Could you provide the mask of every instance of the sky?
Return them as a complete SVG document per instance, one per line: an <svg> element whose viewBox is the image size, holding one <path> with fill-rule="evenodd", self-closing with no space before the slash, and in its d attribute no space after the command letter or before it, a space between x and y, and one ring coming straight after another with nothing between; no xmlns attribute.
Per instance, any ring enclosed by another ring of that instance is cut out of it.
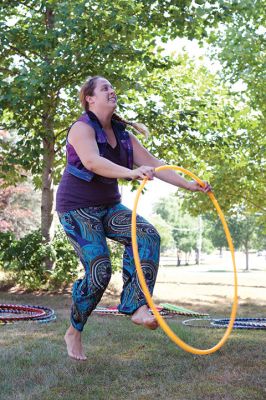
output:
<svg viewBox="0 0 266 400"><path fill-rule="evenodd" d="M167 197L171 193L175 192L178 188L170 184L164 182L156 178L152 181L148 181L145 187L147 189L145 193L140 196L139 205L138 203L137 213L147 219L151 216L153 204L163 197ZM120 188L120 192L122 196L122 203L129 208L133 209L135 199L137 191L131 192L130 190L131 186L124 186Z"/></svg>

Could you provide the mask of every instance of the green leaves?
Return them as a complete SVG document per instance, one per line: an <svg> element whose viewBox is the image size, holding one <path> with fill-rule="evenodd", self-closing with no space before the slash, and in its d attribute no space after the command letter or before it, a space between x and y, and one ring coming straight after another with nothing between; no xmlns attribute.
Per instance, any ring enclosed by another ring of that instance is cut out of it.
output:
<svg viewBox="0 0 266 400"><path fill-rule="evenodd" d="M0 1L1 38L0 97L0 114L2 123L15 129L18 135L17 144L10 145L10 151L5 153L3 163L13 168L14 161L33 173L35 182L41 183L41 171L45 167L43 159L43 139L48 139L52 153L56 151L53 173L57 183L64 165L64 132L81 112L78 99L78 87L89 76L100 74L111 80L118 92L122 114L138 119L148 125L152 134L146 145L155 156L170 164L178 164L193 171L202 178L211 180L223 209L228 210L237 203L243 202L254 211L263 201L263 179L261 175L265 129L263 117L265 109L264 86L264 46L262 30L263 1L257 1L255 8L251 0L239 2L225 1L168 1L104 0L51 1L41 2L33 1L28 2L10 1L7 5ZM184 54L174 58L162 53L162 43L179 36L202 40L206 37L216 51L215 45L221 46L220 59L225 66L221 78L234 82L241 78L247 85L249 97L242 93L234 92L216 76ZM195 200L189 202L191 212L211 207L206 196L195 194Z"/></svg>

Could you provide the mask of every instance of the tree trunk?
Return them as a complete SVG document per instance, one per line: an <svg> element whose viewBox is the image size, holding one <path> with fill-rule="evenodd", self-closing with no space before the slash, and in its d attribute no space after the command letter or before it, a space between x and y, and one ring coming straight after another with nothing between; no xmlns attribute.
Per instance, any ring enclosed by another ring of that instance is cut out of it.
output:
<svg viewBox="0 0 266 400"><path fill-rule="evenodd" d="M249 249L247 245L245 248L246 262L246 271L250 270L249 269Z"/></svg>
<svg viewBox="0 0 266 400"><path fill-rule="evenodd" d="M43 148L44 152L43 159L42 186L41 216L41 232L44 239L45 243L49 243L52 241L54 233L54 226L53 222L54 216L54 212L53 208L54 202L53 170L54 166L54 159L55 155L54 146L54 137L51 131L51 123L48 118L44 121L44 125L47 130L47 136L43 140ZM46 267L49 271L53 268L54 262L50 258L46 258L45 263L46 263Z"/></svg>
<svg viewBox="0 0 266 400"><path fill-rule="evenodd" d="M195 261L196 265L199 265L200 264L199 255L199 250L200 249L196 248L195 253Z"/></svg>
<svg viewBox="0 0 266 400"><path fill-rule="evenodd" d="M196 264L199 265L200 265L201 254L202 250L202 218L200 214L198 217L198 228L197 245L196 260Z"/></svg>
<svg viewBox="0 0 266 400"><path fill-rule="evenodd" d="M180 255L179 254L179 250L177 247L176 251L177 249L177 266L178 268L181 264Z"/></svg>
<svg viewBox="0 0 266 400"><path fill-rule="evenodd" d="M243 243L245 252L246 264L245 271L248 271L249 269L249 254L250 242L250 238L252 234L252 231L247 229L245 238Z"/></svg>
<svg viewBox="0 0 266 400"><path fill-rule="evenodd" d="M53 120L54 111L53 108L57 106L53 101L54 97L51 92L49 98L50 100L44 113L42 119L44 129L43 146L43 158L42 181L42 191L41 214L41 232L45 243L51 243L54 235L54 195L53 174L55 154L55 142ZM45 11L45 24L47 32L52 31L54 27L54 14L52 9L48 6ZM45 258L46 270L52 270L54 265L54 261L48 257ZM45 57L47 63L51 64L51 59L48 54Z"/></svg>

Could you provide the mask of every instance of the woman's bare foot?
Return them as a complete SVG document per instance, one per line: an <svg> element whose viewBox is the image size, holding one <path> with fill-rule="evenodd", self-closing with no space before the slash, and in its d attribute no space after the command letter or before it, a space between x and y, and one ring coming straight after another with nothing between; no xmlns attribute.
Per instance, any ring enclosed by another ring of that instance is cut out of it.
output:
<svg viewBox="0 0 266 400"><path fill-rule="evenodd" d="M64 337L67 347L68 355L72 358L78 360L86 360L87 358L84 353L81 341L81 334L82 333L77 330L71 325L68 329Z"/></svg>
<svg viewBox="0 0 266 400"><path fill-rule="evenodd" d="M158 324L156 318L152 315L151 315L147 306L148 305L143 305L135 311L131 318L132 322L138 325L141 325L149 329L155 330L154 329L158 328Z"/></svg>

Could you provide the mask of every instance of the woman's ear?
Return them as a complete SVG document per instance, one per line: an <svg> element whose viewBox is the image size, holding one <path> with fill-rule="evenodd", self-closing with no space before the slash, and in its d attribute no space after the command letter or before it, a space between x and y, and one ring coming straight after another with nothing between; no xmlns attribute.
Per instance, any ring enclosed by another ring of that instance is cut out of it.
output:
<svg viewBox="0 0 266 400"><path fill-rule="evenodd" d="M90 105L94 104L95 100L94 102L93 96L86 96L85 98L86 102Z"/></svg>

